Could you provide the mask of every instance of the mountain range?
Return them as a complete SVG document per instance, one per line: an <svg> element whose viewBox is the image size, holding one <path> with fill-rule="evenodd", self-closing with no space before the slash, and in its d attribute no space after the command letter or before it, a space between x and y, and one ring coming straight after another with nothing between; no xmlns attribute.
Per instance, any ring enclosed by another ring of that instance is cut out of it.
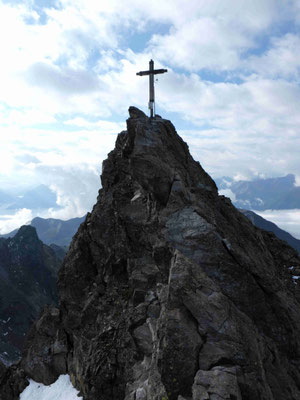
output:
<svg viewBox="0 0 300 400"><path fill-rule="evenodd" d="M44 243L48 245L52 245L53 244L62 247L68 247L71 241L79 226L84 220L85 216L78 218L73 218L69 220L64 221L59 219L50 218L46 219L37 217L32 220L29 225L34 227L40 240ZM12 237L18 232L18 228L8 233L1 236L5 238Z"/></svg>
<svg viewBox="0 0 300 400"><path fill-rule="evenodd" d="M300 187L296 185L296 180L294 174L289 174L283 177L263 179L258 179L251 181L236 181L229 177L214 179L221 193L229 196L231 190L231 198L234 204L237 208L260 210L260 211L270 209L300 209Z"/></svg>

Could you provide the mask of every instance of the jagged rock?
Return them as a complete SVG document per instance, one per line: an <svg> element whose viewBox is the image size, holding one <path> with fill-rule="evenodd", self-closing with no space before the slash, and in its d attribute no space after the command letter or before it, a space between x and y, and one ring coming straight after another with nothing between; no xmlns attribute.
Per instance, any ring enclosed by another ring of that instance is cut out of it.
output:
<svg viewBox="0 0 300 400"><path fill-rule="evenodd" d="M137 119L148 119L148 118L144 112L133 106L130 106L128 111L129 111L130 118Z"/></svg>
<svg viewBox="0 0 300 400"><path fill-rule="evenodd" d="M229 199L218 195L215 184L198 163L192 159L187 146L177 134L172 124L165 119L150 119L138 110L131 108L126 131L120 133L114 149L103 164L102 184L97 203L76 234L60 271L58 284L60 303L59 318L45 330L51 332L40 339L45 316L41 317L29 337L21 365L35 379L46 383L50 370L55 372L51 379L59 373L59 369L52 368L55 358L53 343L58 334L65 339L61 354L74 385L79 389L85 400L167 400L241 400L289 400L300 398L300 297L298 283L292 279L289 267L300 268L300 261L297 252L271 234L260 230L233 207ZM48 358L45 363L46 373L41 375L39 369L29 369L37 359L42 368L44 348Z"/></svg>
<svg viewBox="0 0 300 400"><path fill-rule="evenodd" d="M66 334L61 328L60 323L60 310L54 307L46 306L41 314L39 318L29 331L21 362L21 366L24 370L27 376L39 382L42 382L47 385L54 383L61 374L67 374L67 364L68 342Z"/></svg>
<svg viewBox="0 0 300 400"><path fill-rule="evenodd" d="M208 371L204 370L199 370L196 375L193 387L193 399L202 400L242 400L242 399L238 383L236 367L229 367L217 366Z"/></svg>
<svg viewBox="0 0 300 400"><path fill-rule="evenodd" d="M28 385L28 381L24 372L22 368L18 364L14 365L7 369L4 364L0 360L0 400L19 400L19 395Z"/></svg>

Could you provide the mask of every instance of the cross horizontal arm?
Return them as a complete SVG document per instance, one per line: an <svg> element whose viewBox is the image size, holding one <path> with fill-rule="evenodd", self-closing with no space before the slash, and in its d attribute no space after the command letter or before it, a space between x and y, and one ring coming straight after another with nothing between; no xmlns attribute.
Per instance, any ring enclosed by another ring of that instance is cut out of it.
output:
<svg viewBox="0 0 300 400"><path fill-rule="evenodd" d="M141 71L135 74L141 76L153 74L153 75L156 74L161 74L169 71L166 69L157 69L157 70Z"/></svg>

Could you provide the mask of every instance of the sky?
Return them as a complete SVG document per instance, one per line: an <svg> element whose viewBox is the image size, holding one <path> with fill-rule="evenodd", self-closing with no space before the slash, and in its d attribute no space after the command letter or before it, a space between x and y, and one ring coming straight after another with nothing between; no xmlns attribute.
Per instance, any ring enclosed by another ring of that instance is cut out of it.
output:
<svg viewBox="0 0 300 400"><path fill-rule="evenodd" d="M1 39L0 86L0 190L15 192L43 183L57 193L59 204L63 207L59 211L49 210L48 217L69 218L83 215L95 202L100 185L101 162L113 147L118 133L125 128L129 105L135 105L147 113L148 93L148 78L136 76L136 72L147 69L150 58L154 60L156 68L168 68L168 73L156 76L156 113L172 121L178 132L188 144L192 154L212 177L230 176L238 180L282 176L291 173L296 175L296 182L300 185L299 149L300 145L300 0L154 0L147 2L140 0L23 0L0 0L0 35Z"/></svg>

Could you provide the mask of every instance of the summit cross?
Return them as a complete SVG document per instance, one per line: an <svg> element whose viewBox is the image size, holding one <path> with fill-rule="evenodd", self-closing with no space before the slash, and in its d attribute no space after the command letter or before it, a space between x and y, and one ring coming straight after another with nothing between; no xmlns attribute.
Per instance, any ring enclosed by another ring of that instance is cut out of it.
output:
<svg viewBox="0 0 300 400"><path fill-rule="evenodd" d="M136 75L142 76L147 75L149 75L149 102L148 107L150 110L150 117L153 118L155 113L154 114L155 106L154 83L154 75L164 73L169 71L166 69L154 69L154 61L151 59L149 63L149 70L147 71L141 71L136 73Z"/></svg>

